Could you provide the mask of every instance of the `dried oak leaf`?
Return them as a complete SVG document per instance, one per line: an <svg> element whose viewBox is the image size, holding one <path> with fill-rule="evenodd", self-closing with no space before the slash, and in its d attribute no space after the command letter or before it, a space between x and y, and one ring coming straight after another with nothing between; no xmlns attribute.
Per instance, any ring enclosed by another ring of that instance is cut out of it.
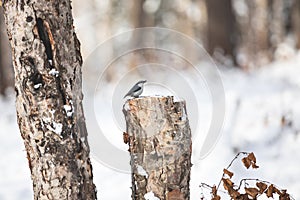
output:
<svg viewBox="0 0 300 200"><path fill-rule="evenodd" d="M217 196L217 191L216 186L213 186L212 189L212 193L213 197L212 200L220 200L221 198L218 194Z"/></svg>
<svg viewBox="0 0 300 200"><path fill-rule="evenodd" d="M248 156L248 157L251 161L251 165L253 169L254 168L255 170L255 168L259 168L256 164L256 158L253 152L251 152Z"/></svg>
<svg viewBox="0 0 300 200"><path fill-rule="evenodd" d="M226 174L231 178L233 178L231 177L235 174L234 173L226 169L223 169L223 173Z"/></svg>
<svg viewBox="0 0 300 200"><path fill-rule="evenodd" d="M244 157L242 160L242 161L244 165L247 169L251 166L251 161L247 158L249 157Z"/></svg>
<svg viewBox="0 0 300 200"><path fill-rule="evenodd" d="M269 184L269 186L266 192L265 192L268 198L272 197L273 199L273 194L275 191L274 192L274 187L272 183L270 186Z"/></svg>
<svg viewBox="0 0 300 200"><path fill-rule="evenodd" d="M286 194L286 190L282 190L280 196L279 195L279 200L290 200L290 196L287 192Z"/></svg>
<svg viewBox="0 0 300 200"><path fill-rule="evenodd" d="M237 190L233 188L234 184L230 179L226 178L222 178L223 184L224 189L228 191L228 193L231 197L233 199L237 199L240 195L240 194Z"/></svg>
<svg viewBox="0 0 300 200"><path fill-rule="evenodd" d="M215 184L212 188L212 194L215 196L217 194L217 190Z"/></svg>
<svg viewBox="0 0 300 200"><path fill-rule="evenodd" d="M281 195L283 191L281 191L277 188L274 186L273 191L273 192L279 194L277 195Z"/></svg>
<svg viewBox="0 0 300 200"><path fill-rule="evenodd" d="M228 191L233 188L233 183L230 179L226 178L222 178L224 189Z"/></svg>
<svg viewBox="0 0 300 200"><path fill-rule="evenodd" d="M252 162L256 162L256 158L253 152L252 152L247 156Z"/></svg>
<svg viewBox="0 0 300 200"><path fill-rule="evenodd" d="M213 197L211 200L220 200L222 198L218 195L214 196Z"/></svg>
<svg viewBox="0 0 300 200"><path fill-rule="evenodd" d="M236 199L241 200L251 200L248 196L247 194L242 194Z"/></svg>
<svg viewBox="0 0 300 200"><path fill-rule="evenodd" d="M259 193L259 190L256 188L244 188L247 195L248 195L255 199Z"/></svg>
<svg viewBox="0 0 300 200"><path fill-rule="evenodd" d="M233 189L228 192L231 198L235 200L236 199L240 199L241 194L236 190Z"/></svg>
<svg viewBox="0 0 300 200"><path fill-rule="evenodd" d="M251 166L255 169L259 167L256 165L256 158L253 152L251 152L248 156L243 158L242 161L245 166L247 169Z"/></svg>
<svg viewBox="0 0 300 200"><path fill-rule="evenodd" d="M267 184L266 184L262 182L257 182L256 185L259 189L260 194L264 193L264 192L267 188L268 187Z"/></svg>
<svg viewBox="0 0 300 200"><path fill-rule="evenodd" d="M129 134L125 132L123 132L123 140L125 144L128 144L129 140Z"/></svg>

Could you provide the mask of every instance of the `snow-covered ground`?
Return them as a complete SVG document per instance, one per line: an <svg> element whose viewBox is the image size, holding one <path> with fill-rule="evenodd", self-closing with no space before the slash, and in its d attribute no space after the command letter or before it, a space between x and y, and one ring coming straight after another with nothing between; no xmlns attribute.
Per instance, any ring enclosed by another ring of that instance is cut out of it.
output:
<svg viewBox="0 0 300 200"><path fill-rule="evenodd" d="M300 54L291 56L287 59L275 62L258 70L246 73L236 69L221 68L221 75L225 90L226 106L225 121L221 137L212 152L206 157L193 165L192 170L191 190L192 200L200 199L201 193L200 184L204 182L210 185L218 184L222 174L222 170L226 167L238 151L253 151L257 158L257 162L260 168L256 170L245 170L238 160L230 170L236 173L234 177L257 178L272 182L278 186L287 190L296 199L300 199L300 135L300 100ZM0 98L0 186L0 200L22 200L32 199L32 185L25 150L17 125L14 104L14 95L13 93L6 99ZM94 180L97 187L99 198L116 200L123 199L131 199L131 182L129 173L122 173L106 167L93 158ZM95 111L97 116L103 115L103 110L99 109ZM202 147L194 145L194 153ZM116 125L108 123L104 126L111 127ZM122 141L122 133L120 132L120 141Z"/></svg>

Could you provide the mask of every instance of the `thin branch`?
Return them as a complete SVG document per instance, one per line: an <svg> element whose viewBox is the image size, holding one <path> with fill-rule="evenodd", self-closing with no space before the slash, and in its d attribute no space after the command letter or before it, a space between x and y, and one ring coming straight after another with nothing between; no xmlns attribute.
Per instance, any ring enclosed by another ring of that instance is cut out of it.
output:
<svg viewBox="0 0 300 200"><path fill-rule="evenodd" d="M242 154L244 155L248 155L251 153L247 152L240 152L235 155L237 156L235 156L227 167L226 169L228 170L232 165L235 160ZM224 175L224 171L222 175L222 176L218 184L217 189L218 191L220 186L220 185L225 174Z"/></svg>
<svg viewBox="0 0 300 200"><path fill-rule="evenodd" d="M201 183L199 186L199 187L212 190L214 186L211 186L205 183ZM216 190L219 192L223 192L221 193L227 194L227 192L222 190Z"/></svg>

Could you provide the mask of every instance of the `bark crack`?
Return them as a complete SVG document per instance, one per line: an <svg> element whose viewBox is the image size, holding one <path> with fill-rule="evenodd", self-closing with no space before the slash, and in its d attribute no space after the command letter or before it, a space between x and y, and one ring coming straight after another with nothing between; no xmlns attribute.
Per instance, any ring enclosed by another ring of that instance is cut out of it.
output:
<svg viewBox="0 0 300 200"><path fill-rule="evenodd" d="M36 23L39 36L43 43L45 48L45 52L47 57L47 59L51 67L53 67L53 53L51 44L50 39L48 32L48 30L46 30L46 26L44 25L44 21L40 17L36 17Z"/></svg>

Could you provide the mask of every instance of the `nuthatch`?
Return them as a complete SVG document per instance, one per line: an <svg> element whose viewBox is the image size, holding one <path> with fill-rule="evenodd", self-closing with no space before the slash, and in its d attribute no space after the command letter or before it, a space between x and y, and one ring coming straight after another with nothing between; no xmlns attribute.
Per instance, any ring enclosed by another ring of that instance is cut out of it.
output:
<svg viewBox="0 0 300 200"><path fill-rule="evenodd" d="M138 82L137 82L129 91L124 97L124 98L128 96L129 96L136 98L140 96L138 95L141 95L143 91L144 83L148 81L144 80L143 80Z"/></svg>

